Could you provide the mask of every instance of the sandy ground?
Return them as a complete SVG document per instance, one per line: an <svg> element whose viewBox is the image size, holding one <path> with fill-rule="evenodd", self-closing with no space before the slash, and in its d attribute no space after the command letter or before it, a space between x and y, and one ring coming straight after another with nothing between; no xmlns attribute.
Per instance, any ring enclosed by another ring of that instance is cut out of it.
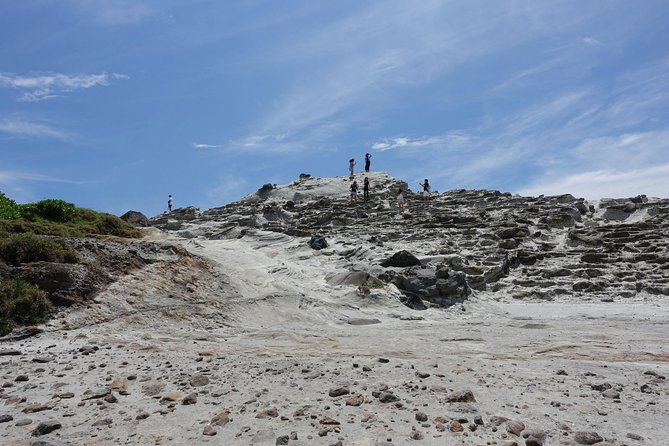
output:
<svg viewBox="0 0 669 446"><path fill-rule="evenodd" d="M62 315L38 336L19 341L0 343L0 421L0 443L24 446L38 439L58 440L70 445L188 445L213 444L367 445L386 444L467 445L654 444L669 444L669 384L669 305L657 297L595 303L509 301L481 292L460 307L414 311L398 303L395 289L378 290L362 297L354 286L329 286L325 277L345 269L345 262L333 260L332 252L316 252L290 237L264 232L252 240L194 241L176 240L192 252L210 260L221 292L212 293L212 283L198 283L199 275L192 278L195 289L158 298L166 272L149 268L109 288L89 307ZM61 425L46 435L33 436L36 429L48 430Z"/></svg>

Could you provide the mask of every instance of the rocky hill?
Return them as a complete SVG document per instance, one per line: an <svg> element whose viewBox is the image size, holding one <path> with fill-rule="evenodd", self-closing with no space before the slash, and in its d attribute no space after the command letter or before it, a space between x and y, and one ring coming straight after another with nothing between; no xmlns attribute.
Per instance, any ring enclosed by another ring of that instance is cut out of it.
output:
<svg viewBox="0 0 669 446"><path fill-rule="evenodd" d="M271 231L297 237L322 236L331 244L347 246L332 253L349 261L348 269L367 273L400 288L412 309L424 308L423 301L445 306L464 299L474 291L490 291L500 298L552 300L558 297L579 301L594 299L609 300L633 297L640 293L669 295L669 200L642 196L624 199L606 199L592 203L569 195L524 197L489 190L457 190L434 194L429 200L410 192L406 212L398 212L394 196L399 187L407 188L407 184L382 173L370 173L372 188L369 201L350 202L348 195L349 178L322 179L306 176L292 184L278 187L266 185L253 195L226 206L201 212L190 208L154 218L152 224L164 230L175 231L180 237L216 239L240 237L259 231ZM413 257L396 264L392 256L403 249Z"/></svg>
<svg viewBox="0 0 669 446"><path fill-rule="evenodd" d="M305 174L288 186L268 184L238 202L203 211L188 207L151 218L143 239L104 238L67 240L78 252L80 263L56 266L75 279L49 290L52 296L73 304L36 330L3 339L0 350L0 437L19 446L231 444L250 445L387 445L391 444L543 446L667 444L669 354L667 219L669 200L641 197L590 202L570 196L524 197L487 190L455 190L424 197L409 191L405 211L397 209L396 190L410 186L386 174L372 172L370 201L349 202L350 178L315 178ZM9 272L34 281L50 275L47 263L12 266Z"/></svg>

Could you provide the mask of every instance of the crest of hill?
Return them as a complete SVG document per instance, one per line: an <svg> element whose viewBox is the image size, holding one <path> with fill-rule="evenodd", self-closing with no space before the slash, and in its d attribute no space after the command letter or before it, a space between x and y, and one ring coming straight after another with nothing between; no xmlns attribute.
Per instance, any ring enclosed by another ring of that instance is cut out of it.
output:
<svg viewBox="0 0 669 446"><path fill-rule="evenodd" d="M353 179L347 176L342 176L330 178L323 178L308 176L304 174L297 180L292 183L278 186L269 184L264 185L258 191L243 198L241 202L252 202L261 200L282 202L291 201L295 203L323 198L338 199L349 197L352 181L357 181L360 194L365 176L369 179L371 188L375 194L385 196L397 191L399 187L407 188L407 183L394 178L385 172L357 173Z"/></svg>

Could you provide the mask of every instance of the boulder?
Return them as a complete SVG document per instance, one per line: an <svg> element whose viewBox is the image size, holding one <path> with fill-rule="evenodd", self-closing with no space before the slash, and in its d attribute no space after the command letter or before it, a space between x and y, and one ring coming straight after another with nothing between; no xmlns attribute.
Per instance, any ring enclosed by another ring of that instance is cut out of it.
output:
<svg viewBox="0 0 669 446"><path fill-rule="evenodd" d="M383 261L381 265L385 267L405 267L416 266L421 264L420 260L414 255L408 251L403 250L394 254L389 258Z"/></svg>
<svg viewBox="0 0 669 446"><path fill-rule="evenodd" d="M326 238L321 235L315 235L313 236L312 236L308 243L308 244L312 249L317 250L323 249L329 246L328 245Z"/></svg>
<svg viewBox="0 0 669 446"><path fill-rule="evenodd" d="M150 224L149 220L143 213L136 211L130 211L127 212L120 217L123 220L135 226L144 227L148 227Z"/></svg>

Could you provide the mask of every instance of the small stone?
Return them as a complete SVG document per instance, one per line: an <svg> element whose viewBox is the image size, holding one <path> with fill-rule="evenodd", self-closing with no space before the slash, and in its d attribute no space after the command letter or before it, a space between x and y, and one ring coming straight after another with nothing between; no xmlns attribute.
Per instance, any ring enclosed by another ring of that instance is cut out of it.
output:
<svg viewBox="0 0 669 446"><path fill-rule="evenodd" d="M495 426L499 426L510 420L508 418L500 416L491 416L489 420L492 425Z"/></svg>
<svg viewBox="0 0 669 446"><path fill-rule="evenodd" d="M104 397L104 401L112 404L118 402L118 399L111 393Z"/></svg>
<svg viewBox="0 0 669 446"><path fill-rule="evenodd" d="M256 418L273 418L278 416L278 410L275 408L269 408L260 412L256 415Z"/></svg>
<svg viewBox="0 0 669 446"><path fill-rule="evenodd" d="M595 432L589 431L578 431L574 433L574 440L577 444L588 445L592 445L603 441L603 439L600 435Z"/></svg>
<svg viewBox="0 0 669 446"><path fill-rule="evenodd" d="M602 394L605 398L618 399L620 398L620 393L617 391L613 389L608 389L604 391L603 390Z"/></svg>
<svg viewBox="0 0 669 446"><path fill-rule="evenodd" d="M30 404L23 409L22 412L25 413L33 413L52 409L52 407L46 404L38 403L33 403L35 404Z"/></svg>
<svg viewBox="0 0 669 446"><path fill-rule="evenodd" d="M32 436L39 436L48 434L62 427L61 423L55 420L47 420L49 421L40 422L37 426L32 432Z"/></svg>
<svg viewBox="0 0 669 446"><path fill-rule="evenodd" d="M419 378L424 379L429 377L431 376L429 373L417 371L416 370L415 375Z"/></svg>
<svg viewBox="0 0 669 446"><path fill-rule="evenodd" d="M390 361L389 359L385 358L378 358L378 362L383 363L389 363Z"/></svg>
<svg viewBox="0 0 669 446"><path fill-rule="evenodd" d="M464 391L460 391L452 393L446 397L446 403L467 402L476 402L475 398L472 392L468 390Z"/></svg>
<svg viewBox="0 0 669 446"><path fill-rule="evenodd" d="M165 387L165 383L158 381L152 380L145 382L142 386L142 392L147 396L154 396L159 394Z"/></svg>
<svg viewBox="0 0 669 446"><path fill-rule="evenodd" d="M284 436L277 437L275 444L275 445L279 446L284 445L288 445L290 438L288 435L282 435Z"/></svg>
<svg viewBox="0 0 669 446"><path fill-rule="evenodd" d="M422 432L418 431L414 431L410 434L410 438L413 440L420 440L424 439L424 435Z"/></svg>
<svg viewBox="0 0 669 446"><path fill-rule="evenodd" d="M108 418L104 418L97 421L92 424L93 427L107 426L111 426L113 422L112 419Z"/></svg>
<svg viewBox="0 0 669 446"><path fill-rule="evenodd" d="M415 415L415 419L420 422L424 422L428 420L428 416L424 413L419 411Z"/></svg>
<svg viewBox="0 0 669 446"><path fill-rule="evenodd" d="M203 431L203 435L206 436L214 436L218 433L217 432L211 425L207 424L204 428Z"/></svg>
<svg viewBox="0 0 669 446"><path fill-rule="evenodd" d="M190 394L183 398L182 403L184 405L191 405L196 403L197 401L197 393L190 393Z"/></svg>
<svg viewBox="0 0 669 446"><path fill-rule="evenodd" d="M229 415L227 412L221 412L213 417L211 421L212 425L221 427L224 426L230 422Z"/></svg>
<svg viewBox="0 0 669 446"><path fill-rule="evenodd" d="M522 422L511 420L507 422L506 427L507 432L517 436L520 436L521 432L525 429L525 425Z"/></svg>
<svg viewBox="0 0 669 446"><path fill-rule="evenodd" d="M483 422L482 416L478 415L474 417L474 423L477 425L484 425L484 420Z"/></svg>
<svg viewBox="0 0 669 446"><path fill-rule="evenodd" d="M568 373L563 369L561 369L556 372L556 375L567 376L568 376Z"/></svg>
<svg viewBox="0 0 669 446"><path fill-rule="evenodd" d="M341 386L343 387L340 387L329 390L329 396L332 397L337 397L345 395L348 395L350 392L349 388L345 386Z"/></svg>
<svg viewBox="0 0 669 446"><path fill-rule="evenodd" d="M146 411L142 410L136 415L135 419L138 420L142 420L147 418L151 415Z"/></svg>
<svg viewBox="0 0 669 446"><path fill-rule="evenodd" d="M200 387L206 385L210 383L210 379L205 375L201 373L200 373L193 375L190 380L190 384L194 387Z"/></svg>
<svg viewBox="0 0 669 446"><path fill-rule="evenodd" d="M48 438L45 438L41 439L35 440L30 443L30 446L69 446L69 445L63 442L56 440Z"/></svg>
<svg viewBox="0 0 669 446"><path fill-rule="evenodd" d="M83 395L82 401L84 401L94 399L103 398L111 393L111 389L107 388L101 388L91 391L92 390L87 390Z"/></svg>
<svg viewBox="0 0 669 446"><path fill-rule="evenodd" d="M39 363L47 363L52 361L52 358L48 357L36 357L32 359L32 362Z"/></svg>
<svg viewBox="0 0 669 446"><path fill-rule="evenodd" d="M346 399L346 405L349 406L358 406L362 405L364 401L364 397L362 395L356 394L357 395L353 395Z"/></svg>
<svg viewBox="0 0 669 446"><path fill-rule="evenodd" d="M383 403L387 403L394 402L399 400L399 398L391 392L387 391L383 391L382 393L381 391L378 397L379 401Z"/></svg>
<svg viewBox="0 0 669 446"><path fill-rule="evenodd" d="M13 417L12 416L8 414L3 414L5 415L0 415L0 423L5 423L11 421L13 421Z"/></svg>
<svg viewBox="0 0 669 446"><path fill-rule="evenodd" d="M18 420L15 424L15 426L24 426L32 424L33 420L28 418Z"/></svg>
<svg viewBox="0 0 669 446"><path fill-rule="evenodd" d="M628 438L639 441L643 441L644 439L642 436L634 433L627 433L626 436Z"/></svg>
<svg viewBox="0 0 669 446"><path fill-rule="evenodd" d="M25 382L29 381L29 377L26 375L19 375L15 378L15 382Z"/></svg>
<svg viewBox="0 0 669 446"><path fill-rule="evenodd" d="M450 429L451 432L463 432L464 430L463 426L462 425L459 421L455 420L454 420L451 422Z"/></svg>
<svg viewBox="0 0 669 446"><path fill-rule="evenodd" d="M319 421L320 424L327 425L339 425L342 424L338 421L334 419L329 417L325 417Z"/></svg>

